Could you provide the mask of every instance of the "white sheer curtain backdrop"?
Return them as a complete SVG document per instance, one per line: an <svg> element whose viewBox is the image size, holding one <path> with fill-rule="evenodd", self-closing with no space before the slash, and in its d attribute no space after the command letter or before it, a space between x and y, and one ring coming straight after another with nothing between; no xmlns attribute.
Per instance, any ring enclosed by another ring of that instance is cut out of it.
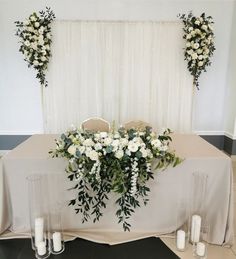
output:
<svg viewBox="0 0 236 259"><path fill-rule="evenodd" d="M53 28L53 38L52 55L48 76L49 86L43 91L44 103L44 125L46 133L60 133L66 130L71 124L78 125L88 117L98 116L110 121L114 120L119 124L132 120L143 120L148 122L155 128L168 127L179 132L191 132L192 102L192 79L187 70L183 55L184 42L182 38L182 23L174 22L119 22L73 21L56 21Z"/></svg>

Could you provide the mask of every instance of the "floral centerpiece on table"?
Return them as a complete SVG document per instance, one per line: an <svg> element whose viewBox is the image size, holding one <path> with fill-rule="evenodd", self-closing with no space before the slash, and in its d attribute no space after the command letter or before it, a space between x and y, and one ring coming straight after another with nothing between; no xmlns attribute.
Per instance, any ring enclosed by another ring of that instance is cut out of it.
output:
<svg viewBox="0 0 236 259"><path fill-rule="evenodd" d="M24 57L24 60L28 63L28 67L33 67L37 71L36 78L39 79L40 84L47 86L47 82L45 76L51 54L50 46L52 42L51 27L51 22L55 19L55 15L50 8L46 7L46 11L40 11L39 14L35 13L31 14L28 19L23 22L17 21L15 22L17 29L16 34L20 40L20 46L19 51L23 53Z"/></svg>
<svg viewBox="0 0 236 259"><path fill-rule="evenodd" d="M211 16L207 16L203 13L198 17L194 16L191 11L188 15L185 14L179 15L180 19L183 21L184 27L183 29L184 33L183 37L186 41L186 46L184 54L186 59L188 63L188 69L193 77L193 83L199 90L199 76L201 75L202 71L206 72L206 67L211 65L210 58L215 50L214 39L213 24L213 20Z"/></svg>
<svg viewBox="0 0 236 259"><path fill-rule="evenodd" d="M108 194L112 192L116 193L118 197L116 201L118 208L115 215L118 217L118 222L123 224L123 230L130 230L131 225L127 221L136 208L140 206L140 200L146 205L148 201L148 193L150 190L147 186L148 179L153 178L152 168L154 160L156 168L163 169L170 165L174 166L178 165L182 160L169 150L169 144L171 140L169 129L165 130L162 135L158 135L149 127L142 131L133 129L127 130L121 128L117 131L108 133L104 132L99 132L83 131L76 129L69 130L56 141L57 149L50 152L57 157L64 157L68 159L68 165L66 169L69 180L75 183L73 189L78 190L78 195L70 201L69 205L73 205L76 212L82 214L84 223L92 216L95 223L103 215L103 211L106 207L106 201L109 199Z"/></svg>

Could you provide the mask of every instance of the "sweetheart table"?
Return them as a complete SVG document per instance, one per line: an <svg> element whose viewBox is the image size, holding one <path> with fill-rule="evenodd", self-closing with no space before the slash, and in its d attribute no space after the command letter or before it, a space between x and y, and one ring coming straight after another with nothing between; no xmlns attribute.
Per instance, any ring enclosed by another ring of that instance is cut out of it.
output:
<svg viewBox="0 0 236 259"><path fill-rule="evenodd" d="M34 135L11 151L0 160L0 227L1 239L6 236L3 232L7 230L11 231L11 237L20 237L29 234L28 194L26 177L30 174L38 174L57 175L59 179L65 179L58 184L56 180L50 184L52 192L57 192L61 200L63 224L66 234L72 237L81 237L92 241L111 244L115 244L151 236L158 236L171 233L176 229L177 207L178 201L185 198L191 206L190 194L192 187L192 174L196 172L208 174L207 189L205 200L206 216L210 223L211 229L208 242L221 245L232 244L233 240L233 179L231 159L223 153L195 134L173 134L171 146L179 157L184 158L183 162L175 168L169 168L165 171L156 173L154 180L150 180L148 185L151 189L148 205L138 208L130 220L131 226L131 232L123 232L122 225L117 223L114 204L115 197L111 197L100 221L96 223L88 222L82 224L79 215L75 213L73 208L67 206L67 202L70 198L71 192L67 191L69 182L66 178L65 168L68 162L63 158L51 158L48 152L55 147L55 140L59 135ZM50 195L44 192L45 196Z"/></svg>

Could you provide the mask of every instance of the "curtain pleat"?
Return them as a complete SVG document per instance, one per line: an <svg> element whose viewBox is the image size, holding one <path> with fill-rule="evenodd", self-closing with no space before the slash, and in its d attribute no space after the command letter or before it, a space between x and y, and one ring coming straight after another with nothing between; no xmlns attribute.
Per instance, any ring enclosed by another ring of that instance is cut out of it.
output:
<svg viewBox="0 0 236 259"><path fill-rule="evenodd" d="M48 73L49 86L44 89L44 127L46 133L60 133L66 130L71 124L80 125L82 121L90 117L102 117L109 121L115 120L118 125L131 120L142 120L150 123L156 130L167 126L175 131L184 133L191 132L192 102L192 79L187 70L183 54L184 41L182 37L182 23L136 22L115 22L55 21L53 28L53 34L52 57Z"/></svg>

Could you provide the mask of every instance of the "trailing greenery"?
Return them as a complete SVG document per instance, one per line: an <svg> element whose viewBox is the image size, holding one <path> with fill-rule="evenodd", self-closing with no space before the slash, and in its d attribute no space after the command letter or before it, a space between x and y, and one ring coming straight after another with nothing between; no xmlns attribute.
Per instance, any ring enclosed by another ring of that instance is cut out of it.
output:
<svg viewBox="0 0 236 259"><path fill-rule="evenodd" d="M109 133L103 132L99 132L83 131L76 129L69 130L56 141L57 148L50 153L55 157L64 157L68 159L68 165L66 169L69 180L74 183L73 189L78 191L77 195L70 201L69 205L74 206L76 213L82 214L82 222L88 221L90 218L95 222L99 220L102 216L109 198L109 193L114 192L117 196L116 204L117 208L116 215L118 219L118 223L122 223L124 231L130 230L131 226L128 221L137 208L142 204L146 205L148 201L148 194L150 190L146 185L149 179L153 179L152 162L157 161L156 169L164 169L168 166L177 166L182 160L169 150L169 144L171 140L169 129L165 130L162 135L158 135L149 127L142 131L133 129L127 130L123 128Z"/></svg>

